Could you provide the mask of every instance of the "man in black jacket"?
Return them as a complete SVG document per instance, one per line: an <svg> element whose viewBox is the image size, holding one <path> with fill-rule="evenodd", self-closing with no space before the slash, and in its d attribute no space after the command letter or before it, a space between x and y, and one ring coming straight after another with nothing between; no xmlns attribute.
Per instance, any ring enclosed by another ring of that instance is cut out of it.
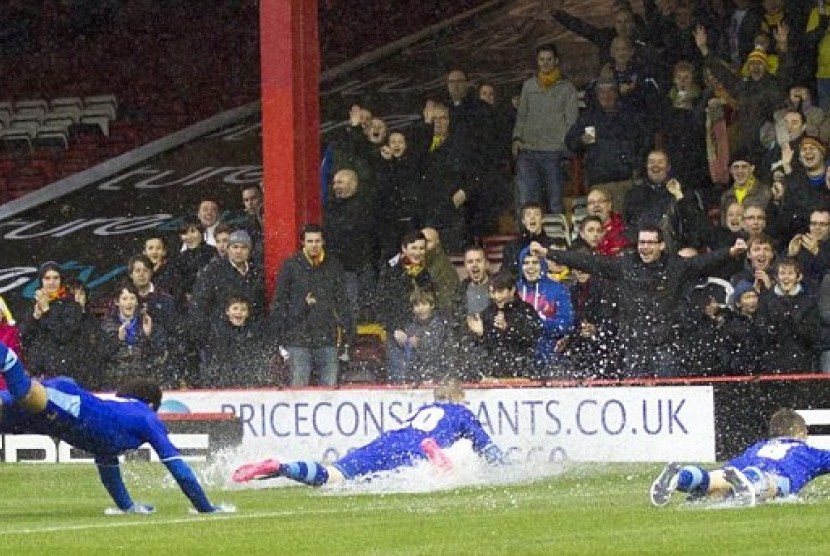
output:
<svg viewBox="0 0 830 556"><path fill-rule="evenodd" d="M466 218L468 236L478 238L495 231L499 213L507 208L507 197L501 193L505 188L507 178L505 170L507 149L500 140L496 113L491 106L478 97L475 88L471 87L466 73L462 69L451 69L447 76L448 106L450 121L450 129L459 139L460 143L466 151L464 155L467 160L471 175L469 179L475 181L477 185L473 190L475 194L468 196Z"/></svg>
<svg viewBox="0 0 830 556"><path fill-rule="evenodd" d="M315 224L306 224L301 231L302 247L299 252L285 261L280 269L275 295L271 307L271 323L279 343L287 349L291 386L308 386L313 374L317 384L332 386L337 384L339 367L338 358L338 329L342 330L346 345L354 335L354 322L347 300L345 286L345 273L339 261L324 250L323 228Z"/></svg>
<svg viewBox="0 0 830 556"><path fill-rule="evenodd" d="M464 137L456 133L450 125L449 110L442 105L433 106L429 115L433 127L429 139L422 138L423 147L420 179L422 191L429 192L426 206L425 224L438 230L448 253L454 254L462 251L466 233L465 224L467 201L476 194L476 180L471 170L469 157L470 149L464 143Z"/></svg>
<svg viewBox="0 0 830 556"><path fill-rule="evenodd" d="M619 92L617 82L612 78L598 80L596 87L596 94L598 106L582 114L568 132L565 138L566 144L571 151L584 153L585 162L586 181L591 190L600 189L605 192L612 201L612 211L619 212L623 210L625 196L632 184L632 178L648 146L644 138L648 135L639 118L629 110L620 109L619 100Z"/></svg>
<svg viewBox="0 0 830 556"><path fill-rule="evenodd" d="M331 193L325 204L324 215L324 229L327 254L337 259L343 267L345 284L353 320L357 321L358 317L366 307L366 301L373 290L375 285L379 255L378 247L377 220L375 216L375 201L367 190L363 188L355 171L345 168L336 172L332 182Z"/></svg>
<svg viewBox="0 0 830 556"><path fill-rule="evenodd" d="M678 318L681 307L681 293L690 281L703 275L711 268L747 250L743 239L737 239L732 247L689 258L683 258L665 253L666 246L661 228L647 225L639 230L637 252L613 257L546 249L537 243L531 244L531 250L556 262L586 271L595 276L606 278L616 283L619 290L619 334L623 355L624 372L630 376L674 376L679 372Z"/></svg>

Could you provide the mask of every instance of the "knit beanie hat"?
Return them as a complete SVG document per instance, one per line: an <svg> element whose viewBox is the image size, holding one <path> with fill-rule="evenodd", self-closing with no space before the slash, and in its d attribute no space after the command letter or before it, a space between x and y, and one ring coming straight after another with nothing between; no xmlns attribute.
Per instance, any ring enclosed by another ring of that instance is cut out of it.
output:
<svg viewBox="0 0 830 556"><path fill-rule="evenodd" d="M242 244L246 246L250 249L252 245L252 241L250 235L244 230L236 230L229 235L228 246L236 244Z"/></svg>

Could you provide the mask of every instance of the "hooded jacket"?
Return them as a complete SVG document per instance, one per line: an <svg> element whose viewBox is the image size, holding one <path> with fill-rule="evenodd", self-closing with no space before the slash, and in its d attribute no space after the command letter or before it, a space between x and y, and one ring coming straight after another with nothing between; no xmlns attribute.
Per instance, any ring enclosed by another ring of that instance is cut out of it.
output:
<svg viewBox="0 0 830 556"><path fill-rule="evenodd" d="M534 308L543 323L543 330L538 342L536 353L538 361L543 362L551 360L555 355L554 351L557 341L573 331L574 325L574 314L569 291L565 286L547 277L547 259L540 259L541 272L538 280L530 283L520 271L517 286L517 296ZM520 265L529 252L529 248L525 248L520 251L519 258Z"/></svg>

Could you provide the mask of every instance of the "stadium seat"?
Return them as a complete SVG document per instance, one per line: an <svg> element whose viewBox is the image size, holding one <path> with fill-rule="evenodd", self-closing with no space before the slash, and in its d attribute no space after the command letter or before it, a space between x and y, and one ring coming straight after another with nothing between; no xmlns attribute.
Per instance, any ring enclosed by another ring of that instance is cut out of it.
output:
<svg viewBox="0 0 830 556"><path fill-rule="evenodd" d="M0 125L4 128L8 127L13 113L12 106L11 102L0 102Z"/></svg>
<svg viewBox="0 0 830 556"><path fill-rule="evenodd" d="M44 124L54 124L58 122L66 122L67 126L80 123L81 108L74 106L66 105L54 107L48 112L44 114L43 121Z"/></svg>
<svg viewBox="0 0 830 556"><path fill-rule="evenodd" d="M61 97L50 100L49 104L51 111L59 111L66 108L76 109L80 112L83 107L83 103L81 97Z"/></svg>
<svg viewBox="0 0 830 556"><path fill-rule="evenodd" d="M21 120L13 120L10 123L8 128L0 129L0 140L8 147L14 148L25 145L30 151L32 148L32 143L40 126L39 121L25 119Z"/></svg>
<svg viewBox="0 0 830 556"><path fill-rule="evenodd" d="M69 145L69 126L72 124L62 120L58 120L49 123L45 123L39 127L33 140L33 143L38 146L62 146L65 150Z"/></svg>
<svg viewBox="0 0 830 556"><path fill-rule="evenodd" d="M9 127L13 127L14 124L18 122L35 122L38 124L42 123L45 112L34 110L31 111L16 112L9 118Z"/></svg>
<svg viewBox="0 0 830 556"><path fill-rule="evenodd" d="M12 115L37 115L41 117L49 110L48 102L44 99L28 99L24 100L16 101L13 106L14 114Z"/></svg>
<svg viewBox="0 0 830 556"><path fill-rule="evenodd" d="M560 239L565 241L569 246L571 242L570 228L564 214L545 214L542 220L542 225L543 229L548 236L553 239Z"/></svg>
<svg viewBox="0 0 830 556"><path fill-rule="evenodd" d="M112 119L110 115L111 110L105 107L97 108L85 108L80 117L80 124L98 128L105 137L109 137L109 124Z"/></svg>
<svg viewBox="0 0 830 556"><path fill-rule="evenodd" d="M104 111L105 109L109 115L110 113L110 119L116 119L117 115L118 104L115 95L109 94L104 95L99 95L85 96L83 99L83 107L84 111L89 110Z"/></svg>
<svg viewBox="0 0 830 556"><path fill-rule="evenodd" d="M96 127L100 130L105 137L109 137L110 133L109 128L109 123L117 118L117 103L114 95L97 95L84 97L83 102L83 108L80 115L80 124Z"/></svg>

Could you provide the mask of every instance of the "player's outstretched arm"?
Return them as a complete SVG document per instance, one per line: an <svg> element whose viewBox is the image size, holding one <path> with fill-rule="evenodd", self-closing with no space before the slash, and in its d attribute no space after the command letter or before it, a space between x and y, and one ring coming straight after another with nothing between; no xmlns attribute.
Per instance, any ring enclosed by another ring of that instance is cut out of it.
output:
<svg viewBox="0 0 830 556"><path fill-rule="evenodd" d="M207 496L189 465L179 457L167 459L162 461L173 476L183 492L190 500L196 510L200 513L210 513L222 511L226 511L223 507L212 505L208 499Z"/></svg>
<svg viewBox="0 0 830 556"><path fill-rule="evenodd" d="M118 508L121 512L130 513L143 513L147 514L155 512L153 506L141 504L135 504L125 486L121 474L118 459L114 457L108 458L96 458L96 462L102 484L103 484Z"/></svg>
<svg viewBox="0 0 830 556"><path fill-rule="evenodd" d="M501 465L510 463L509 459L500 448L496 445L475 416L469 410L463 411L464 420L462 429L463 431L462 436L471 440L473 449L478 455L484 458L487 463L495 465Z"/></svg>

